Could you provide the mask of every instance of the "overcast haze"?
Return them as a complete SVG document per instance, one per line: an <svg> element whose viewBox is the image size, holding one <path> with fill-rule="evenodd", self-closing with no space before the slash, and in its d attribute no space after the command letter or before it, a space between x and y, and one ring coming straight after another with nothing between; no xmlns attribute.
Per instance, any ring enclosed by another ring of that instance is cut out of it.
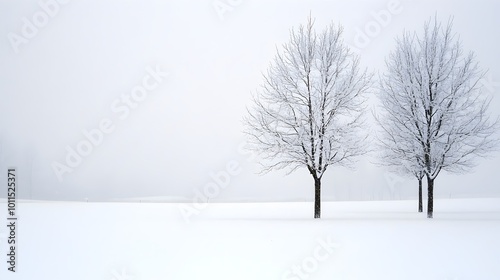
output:
<svg viewBox="0 0 500 280"><path fill-rule="evenodd" d="M16 1L0 0L0 7L0 87L0 153L1 181L5 182L6 169L13 166L18 169L20 195L24 198L56 200L109 200L148 197L167 197L190 200L197 189L212 181L210 173L225 170L227 164L238 164L238 172L216 199L221 201L262 200L313 200L313 179L303 168L288 176L283 172L275 172L262 176L256 175L258 159L242 153L239 148L245 140L242 130L242 119L251 100L262 81L262 77L278 48L288 39L290 29L306 22L309 13L316 19L315 28L321 29L330 22L344 25L344 42L357 49L363 66L377 73L384 71L384 58L394 47L394 39L405 30L421 32L425 21L436 14L445 23L450 16L454 17L454 30L460 37L465 51L474 51L480 64L488 73L482 83L484 93L493 97L489 113L495 116L500 114L500 90L499 17L500 5L494 1L193 1L85 1L75 0L59 5L59 10L25 42L13 47L8 36L13 33L21 36L25 17L33 23L33 15L43 10L36 1ZM400 180L372 164L368 156L360 160L354 170L332 166L327 172L323 182L323 199L377 199L417 197L416 180ZM443 173L437 180L435 196L499 196L499 156L493 155L491 159L479 160L474 173L456 176ZM81 131L97 129L103 120L113 127L71 173L64 173L60 181L53 168L54 161L65 165L68 146L74 149L85 137ZM392 5L398 9L386 26L380 26L362 47L355 39L374 20L374 14ZM126 115L122 95L129 96L136 86L141 86L146 78L153 87ZM233 7L222 14L214 8L214 3L234 3ZM168 76L151 75L152 71L168 72Z"/></svg>

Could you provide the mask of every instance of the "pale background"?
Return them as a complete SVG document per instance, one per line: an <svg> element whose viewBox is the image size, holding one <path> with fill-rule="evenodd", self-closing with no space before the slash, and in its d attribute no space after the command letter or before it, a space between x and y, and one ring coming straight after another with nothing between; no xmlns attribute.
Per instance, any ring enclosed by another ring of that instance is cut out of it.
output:
<svg viewBox="0 0 500 280"><path fill-rule="evenodd" d="M240 152L238 148L245 140L242 130L242 120L252 95L258 89L262 76L279 46L287 40L290 28L306 22L309 13L316 18L316 27L321 28L331 22L343 24L345 42L356 48L355 36L375 21L373 14L386 9L389 1L122 1L74 0L60 6L60 10L15 53L7 35L12 32L20 35L24 17L31 19L41 8L37 1L15 1L1 0L0 5L0 151L0 182L6 182L7 167L17 167L19 180L18 195L22 198L54 200L136 200L146 197L155 197L171 201L188 201L212 179L210 173L223 171L227 163L235 160L242 170L214 200L221 201L304 201L313 199L313 179L304 169L286 177L283 171L257 176L257 159ZM484 93L493 97L490 113L500 115L500 70L498 1L400 1L401 13L393 14L387 25L374 32L367 45L357 50L364 66L378 73L384 71L384 58L394 46L394 38L406 30L422 30L424 22L436 14L444 22L454 15L454 31L459 34L466 52L473 49L482 68L489 71L483 83ZM323 199L328 200L357 200L413 198L417 195L416 180L394 177L384 169L376 167L368 156L361 159L353 170L331 166L323 180ZM498 166L500 157L494 154L490 160L480 160L474 173L457 176L443 173L436 180L435 192L438 197L491 197L500 195ZM58 180L51 166L53 162L65 163L66 146L74 147L84 139L82 129L96 129L103 118L111 119L116 128L71 172L64 174L62 183ZM147 73L144 69L158 66L170 75L123 121L111 109L111 103L123 94L128 95ZM233 3L232 9L219 16L213 3ZM0 191L0 197L5 197L6 191Z"/></svg>

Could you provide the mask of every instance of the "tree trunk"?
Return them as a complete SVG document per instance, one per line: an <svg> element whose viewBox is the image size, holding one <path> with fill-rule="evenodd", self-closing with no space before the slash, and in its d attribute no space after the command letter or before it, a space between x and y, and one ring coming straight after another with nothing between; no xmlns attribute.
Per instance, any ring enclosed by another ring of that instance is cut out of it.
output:
<svg viewBox="0 0 500 280"><path fill-rule="evenodd" d="M423 199L422 195L423 197L422 190L422 179L420 179L422 178L418 179L419 183L419 200L418 211L419 213L423 212Z"/></svg>
<svg viewBox="0 0 500 280"><path fill-rule="evenodd" d="M315 178L315 195L314 214L314 218L317 219L315 218L319 219L321 214L321 179Z"/></svg>
<svg viewBox="0 0 500 280"><path fill-rule="evenodd" d="M427 217L429 218L433 218L433 195L434 179L427 177L428 195L428 200L427 213Z"/></svg>

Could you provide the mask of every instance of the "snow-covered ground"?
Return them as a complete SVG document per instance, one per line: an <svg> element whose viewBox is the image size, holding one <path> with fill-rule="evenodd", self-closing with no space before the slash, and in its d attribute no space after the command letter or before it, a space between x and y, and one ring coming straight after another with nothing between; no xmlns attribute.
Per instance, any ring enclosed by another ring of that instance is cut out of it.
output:
<svg viewBox="0 0 500 280"><path fill-rule="evenodd" d="M71 279L100 280L209 279L371 279L424 280L500 279L500 199L458 199L454 200L436 200L435 205L435 219L427 220L424 213L416 213L416 201L358 202L323 202L323 219L313 220L312 203L231 203L210 204L197 215L192 215L188 224L179 210L179 204L169 203L19 203L18 208L18 273L7 272L6 255L6 211L0 210L2 225L0 229L0 279L37 279L66 280ZM1 202L0 209L7 209L6 204Z"/></svg>

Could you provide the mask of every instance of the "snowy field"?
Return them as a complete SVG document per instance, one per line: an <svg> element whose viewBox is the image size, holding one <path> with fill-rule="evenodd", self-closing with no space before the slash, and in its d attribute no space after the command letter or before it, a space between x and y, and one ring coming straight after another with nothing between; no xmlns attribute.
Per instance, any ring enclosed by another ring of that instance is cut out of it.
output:
<svg viewBox="0 0 500 280"><path fill-rule="evenodd" d="M6 262L6 226L0 228L1 250L0 279L103 280L206 279L259 279L395 279L399 280L414 279L424 280L500 279L500 199L453 199L435 201L435 219L427 220L424 213L415 213L417 201L355 202L323 202L323 219L313 220L312 203L269 203L211 204L186 223L179 209L179 204L167 203L19 203L18 208L18 273L8 272ZM0 209L7 209L6 204L1 202ZM0 219L5 222L5 210Z"/></svg>

